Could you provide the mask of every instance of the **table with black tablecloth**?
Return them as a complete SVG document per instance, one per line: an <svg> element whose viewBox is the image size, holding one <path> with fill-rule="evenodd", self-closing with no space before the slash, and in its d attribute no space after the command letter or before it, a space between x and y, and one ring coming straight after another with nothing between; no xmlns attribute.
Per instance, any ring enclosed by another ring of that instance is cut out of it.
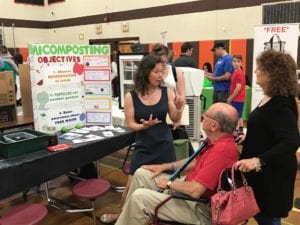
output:
<svg viewBox="0 0 300 225"><path fill-rule="evenodd" d="M74 146L70 149L54 152L49 152L45 149L32 153L8 159L0 159L0 199L2 199L23 191L47 181L58 177L86 164L97 160L131 144L134 142L134 133L127 130L123 133L113 132L115 136L96 141L89 142L78 144L74 144L70 141L59 139L59 143L66 143ZM96 132L90 132L97 135L103 136L101 131Z"/></svg>

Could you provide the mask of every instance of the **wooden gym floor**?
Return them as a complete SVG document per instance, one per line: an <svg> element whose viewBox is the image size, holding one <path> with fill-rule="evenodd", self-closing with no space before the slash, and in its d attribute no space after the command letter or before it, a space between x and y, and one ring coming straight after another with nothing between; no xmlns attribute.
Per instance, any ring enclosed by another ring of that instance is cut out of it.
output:
<svg viewBox="0 0 300 225"><path fill-rule="evenodd" d="M121 165L125 154L124 150L121 150L111 155L100 160L100 171L101 177L110 181L113 185L122 186L126 183L126 177L119 168ZM80 213L71 214L60 211L51 207L48 207L49 213L43 225L91 225L92 221L91 217ZM50 182L51 195L55 196L77 207L89 207L89 201L78 199L72 196L71 189L71 184L69 180L65 175ZM99 216L104 213L112 212L116 212L120 202L121 193L110 191L102 197L97 199L96 202L97 215ZM20 194L7 199L0 201L0 215L6 210L12 206L24 202ZM300 225L300 210L293 209L290 213L288 218L284 218L282 221L282 225ZM42 203L46 204L46 198L44 193L42 190L37 193L36 188L33 188L28 196L28 201ZM298 170L295 188L295 197L300 197L300 170ZM256 225L255 221L251 219L248 225ZM103 223L98 222L99 225ZM43 187L39 188L43 190Z"/></svg>

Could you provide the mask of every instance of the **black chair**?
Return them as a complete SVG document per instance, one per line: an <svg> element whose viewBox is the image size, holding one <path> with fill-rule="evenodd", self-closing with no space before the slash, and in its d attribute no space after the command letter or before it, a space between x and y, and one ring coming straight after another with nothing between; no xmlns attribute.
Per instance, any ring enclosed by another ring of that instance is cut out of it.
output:
<svg viewBox="0 0 300 225"><path fill-rule="evenodd" d="M192 201L196 202L209 203L209 199L205 198L203 198L195 199L189 196L182 193L176 192L172 192L172 194L166 199L157 205L154 212L154 216L151 225L187 225L189 224L185 224L174 221L163 221L158 218L158 213L160 208L170 200L174 198L174 199L178 199Z"/></svg>
<svg viewBox="0 0 300 225"><path fill-rule="evenodd" d="M120 168L123 172L124 174L129 175L130 171L130 156L129 158L130 153L134 150L135 146L135 143L134 143L129 146L128 145L127 151L122 164ZM114 191L120 192L124 192L126 187L124 186L118 186L112 185L111 188Z"/></svg>
<svg viewBox="0 0 300 225"><path fill-rule="evenodd" d="M209 203L210 199L204 198L202 198L196 199L182 193L175 192L171 192L173 193L166 199L157 205L155 208L154 214L151 225L187 225L189 224L185 224L174 221L163 221L159 219L158 214L160 208L170 200L174 198L175 199L179 199L187 201L192 201L196 202ZM231 190L231 168L227 168L222 175L221 182L222 189L227 191ZM243 185L242 179L239 171L236 171L235 176L236 183L237 187L239 187Z"/></svg>

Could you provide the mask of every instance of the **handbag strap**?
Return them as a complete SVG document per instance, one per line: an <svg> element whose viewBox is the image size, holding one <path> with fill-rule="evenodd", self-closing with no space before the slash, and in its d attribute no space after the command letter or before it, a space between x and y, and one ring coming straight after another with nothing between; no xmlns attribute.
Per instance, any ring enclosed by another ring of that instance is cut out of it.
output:
<svg viewBox="0 0 300 225"><path fill-rule="evenodd" d="M222 191L221 182L222 184L222 177L223 173L229 168L224 168L226 169L223 169L219 175L219 179L218 183L217 192Z"/></svg>
<svg viewBox="0 0 300 225"><path fill-rule="evenodd" d="M235 190L236 188L235 175L234 170L235 172L234 164L231 168L232 185L232 189ZM248 185L248 184L243 172L240 171L241 176L242 178L243 184L246 188Z"/></svg>

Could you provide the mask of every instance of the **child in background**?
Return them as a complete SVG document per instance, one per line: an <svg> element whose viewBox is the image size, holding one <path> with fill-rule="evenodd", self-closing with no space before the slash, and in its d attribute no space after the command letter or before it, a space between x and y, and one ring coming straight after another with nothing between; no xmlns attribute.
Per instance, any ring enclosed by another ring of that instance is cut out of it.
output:
<svg viewBox="0 0 300 225"><path fill-rule="evenodd" d="M239 116L239 119L237 133L233 135L239 135L243 133L243 121L242 116L245 99L245 91L246 81L245 74L242 69L242 56L240 55L233 55L233 59L232 61L234 69L234 72L231 77L230 94L230 95L227 100L227 103L232 105L237 111Z"/></svg>

